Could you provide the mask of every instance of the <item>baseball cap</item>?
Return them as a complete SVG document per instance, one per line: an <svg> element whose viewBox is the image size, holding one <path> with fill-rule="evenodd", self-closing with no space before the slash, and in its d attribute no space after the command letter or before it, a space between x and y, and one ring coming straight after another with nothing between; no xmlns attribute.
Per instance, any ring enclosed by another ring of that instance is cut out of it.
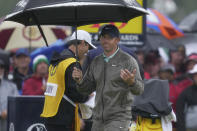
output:
<svg viewBox="0 0 197 131"><path fill-rule="evenodd" d="M99 31L98 35L99 39L100 37L107 34L113 38L116 37L118 37L119 39L120 33L118 29L115 25L109 24L107 24L102 27L101 28Z"/></svg>
<svg viewBox="0 0 197 131"><path fill-rule="evenodd" d="M85 40L93 49L97 47L93 45L91 41L92 41L91 35L87 32L83 30L77 30L77 40ZM69 40L69 41L76 40L76 30L71 36Z"/></svg>
<svg viewBox="0 0 197 131"><path fill-rule="evenodd" d="M175 74L175 69L173 65L169 64L164 65L163 67L161 67L160 71L163 72L169 72L173 74L174 72Z"/></svg>
<svg viewBox="0 0 197 131"><path fill-rule="evenodd" d="M188 60L192 60L197 61L197 53L193 53L188 56Z"/></svg>
<svg viewBox="0 0 197 131"><path fill-rule="evenodd" d="M16 54L16 58L17 57L21 55L29 56L28 50L24 48L21 48L17 50L15 56Z"/></svg>

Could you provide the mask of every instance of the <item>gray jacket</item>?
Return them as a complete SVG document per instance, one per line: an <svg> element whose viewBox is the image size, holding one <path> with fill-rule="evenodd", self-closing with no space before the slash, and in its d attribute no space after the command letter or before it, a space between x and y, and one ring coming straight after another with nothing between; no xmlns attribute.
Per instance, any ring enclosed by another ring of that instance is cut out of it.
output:
<svg viewBox="0 0 197 131"><path fill-rule="evenodd" d="M145 80L144 85L145 83L145 86L143 94L139 96L136 96L134 101L132 111L138 115L140 115L144 117L150 117L154 118L155 117L159 117L164 116L169 114L172 110L171 106L169 102L169 84L167 80L153 79L148 79L150 80Z"/></svg>
<svg viewBox="0 0 197 131"><path fill-rule="evenodd" d="M93 112L93 119L105 121L112 120L130 120L131 118L131 106L133 101L134 95L138 95L142 93L144 88L144 85L142 80L140 76L139 69L138 65L136 61L133 57L119 49L119 50L115 55L115 56L110 59L108 63L104 61L103 55L98 56L93 60L84 77L82 81L79 85L78 89L81 93L86 94L86 95L91 93L96 90L95 106ZM134 85L133 86L129 86L121 79L120 74L120 70L122 69L127 69L130 71L134 71L132 70L137 69L136 76L136 80Z"/></svg>
<svg viewBox="0 0 197 131"><path fill-rule="evenodd" d="M8 96L14 96L19 95L16 85L14 83L4 79L2 79L0 85L0 113L6 110L7 110Z"/></svg>

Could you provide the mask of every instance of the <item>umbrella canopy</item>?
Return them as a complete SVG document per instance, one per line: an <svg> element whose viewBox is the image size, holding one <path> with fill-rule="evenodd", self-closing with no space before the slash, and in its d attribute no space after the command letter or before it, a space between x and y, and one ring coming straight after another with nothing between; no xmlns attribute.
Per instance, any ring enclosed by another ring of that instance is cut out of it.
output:
<svg viewBox="0 0 197 131"><path fill-rule="evenodd" d="M158 48L164 48L171 49L173 50L177 48L177 44L176 44L172 41L168 39L161 34L152 32L147 32L146 36L145 45L144 44L143 49L147 51L150 50L158 50Z"/></svg>
<svg viewBox="0 0 197 131"><path fill-rule="evenodd" d="M193 33L184 33L184 37L179 38L175 39L173 39L173 42L181 45L184 45L186 49L186 55L190 55L192 53L197 53L197 34Z"/></svg>
<svg viewBox="0 0 197 131"><path fill-rule="evenodd" d="M5 20L15 21L16 22L21 23L25 25L37 25L45 41L46 45L48 43L44 34L40 26L41 25L65 25L78 26L92 24L96 23L111 22L128 22L129 20L138 16L147 14L146 10L140 6L141 5L135 1L137 0L41 0L43 1L37 0L22 0L17 3L14 12L6 16ZM76 40L77 38L77 32L76 34ZM76 55L78 54L76 51ZM76 46L77 48L77 43Z"/></svg>
<svg viewBox="0 0 197 131"><path fill-rule="evenodd" d="M37 56L41 54L45 55L48 59L49 60L51 60L52 55L54 51L59 52L63 51L63 50L68 47L65 45L66 41L60 39L58 40L49 46L47 48L46 46L39 48L36 49L30 53L30 56L32 60Z"/></svg>
<svg viewBox="0 0 197 131"><path fill-rule="evenodd" d="M5 20L9 20L24 24L25 25L34 25L38 24L43 25L73 25L78 26L96 23L107 22L126 22L133 18L147 13L145 9L141 8L141 6L134 0L49 0L20 0L16 6L16 8L13 13L6 16Z"/></svg>
<svg viewBox="0 0 197 131"><path fill-rule="evenodd" d="M184 35L183 33L173 21L169 18L165 16L156 10L154 9L148 9L149 15L147 15L147 20L146 22L148 27L158 32L159 32L165 36L166 38L171 39L181 37Z"/></svg>
<svg viewBox="0 0 197 131"><path fill-rule="evenodd" d="M180 23L179 26L184 32L197 32L197 10L193 12L184 18L183 19Z"/></svg>
<svg viewBox="0 0 197 131"><path fill-rule="evenodd" d="M6 66L6 71L10 70L9 69L9 63L10 65L9 57L10 53L7 51L2 50L4 49L0 49L0 59L3 60Z"/></svg>
<svg viewBox="0 0 197 131"><path fill-rule="evenodd" d="M32 26L26 27L24 25L14 22L9 21L5 21L0 24L0 40L1 38L0 45L1 49L10 50L17 48L36 48L40 47L45 46L44 40L43 39L37 27L36 26ZM49 43L50 44L54 42L58 39L64 39L66 36L66 32L64 29L66 28L62 28L55 26L43 26L42 28L47 38L47 40Z"/></svg>

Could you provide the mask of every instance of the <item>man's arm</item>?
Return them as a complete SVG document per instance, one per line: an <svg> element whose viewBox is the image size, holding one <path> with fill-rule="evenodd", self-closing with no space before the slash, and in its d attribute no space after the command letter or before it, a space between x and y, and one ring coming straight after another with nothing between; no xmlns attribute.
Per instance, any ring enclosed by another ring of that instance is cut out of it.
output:
<svg viewBox="0 0 197 131"><path fill-rule="evenodd" d="M136 60L135 60L132 56L130 60L129 60L127 65L128 69L129 70L125 69L121 71L122 74L120 75L126 75L126 78L125 79L121 77L128 85L128 86L133 94L137 95L142 94L142 93L144 90L144 83L140 75L139 67Z"/></svg>
<svg viewBox="0 0 197 131"><path fill-rule="evenodd" d="M177 111L176 109L177 121L177 130L180 131L184 131L186 130L185 123L185 105L187 104L187 100L185 99L187 99L187 95L188 91L187 90L189 89L187 89L183 91L179 96L176 103L176 107Z"/></svg>
<svg viewBox="0 0 197 131"><path fill-rule="evenodd" d="M76 69L76 63L74 63L70 65L67 69L65 73L65 85L66 87L65 92L66 96L67 96L74 102L84 103L89 98L88 95L84 95L79 92L76 87L77 87L77 83L76 82L72 77L72 73L74 69L75 67ZM77 66L80 67L80 65ZM77 64L79 64L78 62Z"/></svg>
<svg viewBox="0 0 197 131"><path fill-rule="evenodd" d="M82 73L83 72L79 69L78 69L75 67L72 74L73 79L78 83L77 90L81 93L85 95L89 95L90 94L94 91L96 90L96 83L94 79L94 77L92 73L92 69L93 71L91 64L87 70L83 78Z"/></svg>

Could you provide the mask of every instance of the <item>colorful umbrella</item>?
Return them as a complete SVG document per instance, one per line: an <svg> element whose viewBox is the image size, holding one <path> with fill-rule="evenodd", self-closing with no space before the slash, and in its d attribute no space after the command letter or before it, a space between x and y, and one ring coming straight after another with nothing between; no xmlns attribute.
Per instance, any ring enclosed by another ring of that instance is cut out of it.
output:
<svg viewBox="0 0 197 131"><path fill-rule="evenodd" d="M183 33L178 27L171 19L166 16L165 16L158 11L154 9L148 9L149 15L147 15L147 21L146 21L148 28L149 28L161 33L162 34L167 38L170 39L179 38L177 37L182 37L184 34Z"/></svg>
<svg viewBox="0 0 197 131"><path fill-rule="evenodd" d="M40 47L45 46L45 43L37 27L36 26L32 26L26 27L24 25L14 22L6 21L1 23L0 24L0 40L1 38L0 44L0 48L7 50L12 50L16 48L36 48ZM61 28L57 26L44 26L42 27L44 32L47 37L47 39L50 44L55 42L58 39L64 39L66 36L66 28Z"/></svg>

